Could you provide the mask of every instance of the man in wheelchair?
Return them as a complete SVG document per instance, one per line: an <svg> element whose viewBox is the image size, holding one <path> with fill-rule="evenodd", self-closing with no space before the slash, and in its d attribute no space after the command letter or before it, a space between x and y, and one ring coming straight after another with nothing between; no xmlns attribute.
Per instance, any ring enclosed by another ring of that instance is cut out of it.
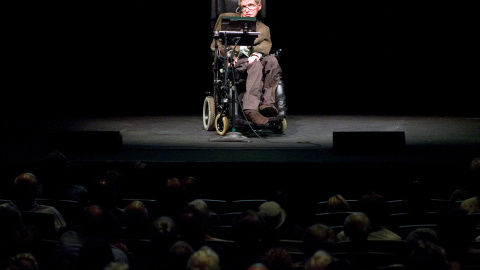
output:
<svg viewBox="0 0 480 270"><path fill-rule="evenodd" d="M235 68L235 72L246 76L246 91L243 96L242 105L243 110L247 119L257 126L267 125L269 116L277 116L278 110L275 106L276 99L275 96L276 90L280 80L281 70L276 56L270 53L272 46L269 27L257 19L256 24L256 30L260 34L255 38L253 46L230 46L226 48L219 39L211 41L211 50L215 51L216 45L220 50L220 52L224 55L233 56L233 64ZM239 0L239 6L236 13L226 13L220 14L215 26L215 30L219 30L221 26L221 20L222 16L243 17L256 17L258 13L262 8L262 0Z"/></svg>

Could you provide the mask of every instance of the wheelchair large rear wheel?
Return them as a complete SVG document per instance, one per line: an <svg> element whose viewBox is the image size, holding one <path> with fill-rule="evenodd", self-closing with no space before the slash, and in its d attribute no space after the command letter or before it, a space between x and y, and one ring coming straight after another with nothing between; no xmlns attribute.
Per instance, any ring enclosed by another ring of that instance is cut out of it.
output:
<svg viewBox="0 0 480 270"><path fill-rule="evenodd" d="M215 119L216 109L214 97L210 96L207 96L204 101L203 108L203 125L205 130L207 131L211 131L215 129Z"/></svg>
<svg viewBox="0 0 480 270"><path fill-rule="evenodd" d="M222 136L226 134L229 128L229 119L225 116L221 114L218 114L215 119L215 125L217 133Z"/></svg>
<svg viewBox="0 0 480 270"><path fill-rule="evenodd" d="M283 134L285 132L287 125L287 123L286 118L283 118L283 120L279 122L271 122L270 125L270 129L271 129L273 133L278 134Z"/></svg>

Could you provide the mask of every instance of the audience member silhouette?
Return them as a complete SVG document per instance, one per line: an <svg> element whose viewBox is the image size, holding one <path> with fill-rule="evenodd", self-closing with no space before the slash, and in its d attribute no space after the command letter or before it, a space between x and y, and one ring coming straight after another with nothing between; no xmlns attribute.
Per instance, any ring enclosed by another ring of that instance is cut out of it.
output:
<svg viewBox="0 0 480 270"><path fill-rule="evenodd" d="M202 198L203 194L202 195L201 185L199 179L193 176L188 176L181 179L181 182L189 196L190 200L193 200Z"/></svg>
<svg viewBox="0 0 480 270"><path fill-rule="evenodd" d="M9 270L37 270L41 269L38 262L36 258L33 254L29 253L20 253L9 258L4 269Z"/></svg>
<svg viewBox="0 0 480 270"><path fill-rule="evenodd" d="M170 248L177 240L177 227L175 221L170 217L166 216L162 216L155 219L152 224L153 228L152 231L151 240L159 254L166 254Z"/></svg>
<svg viewBox="0 0 480 270"><path fill-rule="evenodd" d="M195 251L203 246L207 246L215 251L217 255L223 258L224 252L220 245L212 241L206 241L212 238L208 237L209 225L208 215L203 211L199 210L195 204L188 204L181 213L178 219L177 223L178 235L178 239L186 242L190 244Z"/></svg>
<svg viewBox="0 0 480 270"><path fill-rule="evenodd" d="M212 224L211 219L212 219L210 209L208 205L204 200L200 199L193 199L188 205L189 207L193 207L194 208L203 216L206 223L207 229L207 233L205 237L205 240L225 240L223 239L217 238L214 236L210 235L211 228Z"/></svg>
<svg viewBox="0 0 480 270"><path fill-rule="evenodd" d="M367 215L361 212L356 212L347 216L344 223L344 230L340 232L337 236L338 240L343 241L350 241L354 244L360 245L364 243L368 240L368 237L372 230L371 222Z"/></svg>
<svg viewBox="0 0 480 270"><path fill-rule="evenodd" d="M114 261L114 256L111 248L108 242L103 238L90 238L83 244L79 251L78 261L75 265L75 269L80 270L90 269L93 270L103 270L109 263Z"/></svg>
<svg viewBox="0 0 480 270"><path fill-rule="evenodd" d="M245 270L269 270L264 264L260 263L255 263L251 265Z"/></svg>
<svg viewBox="0 0 480 270"><path fill-rule="evenodd" d="M262 217L254 210L248 210L243 212L234 218L232 224L232 233L234 242L234 246L229 267L226 269L237 270L244 270L249 266L260 261L262 256L268 249L262 241L265 230L265 223Z"/></svg>
<svg viewBox="0 0 480 270"><path fill-rule="evenodd" d="M280 238L285 239L301 240L306 227L307 227L312 223L313 209L313 202L306 202L309 198L303 194L298 194L281 189L276 189L267 194L266 201L273 201L279 204L284 210L286 214L286 218L283 223L277 231Z"/></svg>
<svg viewBox="0 0 480 270"><path fill-rule="evenodd" d="M58 231L66 227L66 223L63 217L54 207L50 206L37 204L36 200L37 194L37 180L36 176L30 173L23 173L15 178L13 188L14 193L14 197L12 201L0 205L0 207L14 207L22 212L27 212L48 213L54 215L54 222L55 230Z"/></svg>
<svg viewBox="0 0 480 270"><path fill-rule="evenodd" d="M78 262L81 247L90 239L100 239L108 242L112 251L115 262L129 263L127 253L114 245L117 237L117 233L119 224L109 211L104 209L98 205L89 205L82 214L80 226L80 229L76 230L69 230L63 233L60 237L56 248L54 252L55 261L58 263L58 267L63 270L73 269Z"/></svg>
<svg viewBox="0 0 480 270"><path fill-rule="evenodd" d="M408 257L406 265L408 270L442 270L449 269L449 265L444 248L436 244L432 243L425 243L417 242L417 244L412 250Z"/></svg>
<svg viewBox="0 0 480 270"><path fill-rule="evenodd" d="M179 216L177 222L177 227L178 231L179 239L185 241L191 245L195 249L193 250L197 250L202 246L206 244L205 241L207 240L208 230L208 217L193 204L188 204L184 209Z"/></svg>
<svg viewBox="0 0 480 270"><path fill-rule="evenodd" d="M169 216L176 220L187 204L192 200L187 188L183 184L181 180L177 178L169 178L161 188L157 196L156 200L157 204L155 216Z"/></svg>
<svg viewBox="0 0 480 270"><path fill-rule="evenodd" d="M327 267L328 270L358 270L352 263L352 262L346 259L335 259L334 257L334 259ZM394 267L390 270L394 270L395 269Z"/></svg>
<svg viewBox="0 0 480 270"><path fill-rule="evenodd" d="M103 270L129 270L130 268L129 264L123 263L114 262L110 262Z"/></svg>
<svg viewBox="0 0 480 270"><path fill-rule="evenodd" d="M121 222L123 215L123 210L120 205L120 201L122 197L124 181L122 173L116 170L106 170L99 178L94 180L90 188L89 187L91 202L89 203L101 206L104 210L108 210L114 215L118 222Z"/></svg>
<svg viewBox="0 0 480 270"><path fill-rule="evenodd" d="M159 269L178 270L185 270L187 266L187 263L189 259L194 252L194 250L187 242L179 240L174 243L169 250L166 258L164 267Z"/></svg>
<svg viewBox="0 0 480 270"><path fill-rule="evenodd" d="M480 250L471 245L475 238L474 232L476 224L466 212L458 209L454 209L442 214L436 229L440 245L445 248L446 252L450 259L455 260L460 260L460 264L462 264L462 259L468 259L472 263L480 265Z"/></svg>
<svg viewBox="0 0 480 270"><path fill-rule="evenodd" d="M123 214L123 218L120 224L125 227L122 237L125 238L143 238L145 239L150 237L152 223L151 222L150 214L144 203L140 201L136 200L129 203L124 209Z"/></svg>
<svg viewBox="0 0 480 270"><path fill-rule="evenodd" d="M265 224L265 231L264 235L263 240L265 244L271 247L278 246L279 240L285 236L281 228L284 223L286 219L286 212L277 202L273 201L266 201L260 205L258 211L258 215L264 220Z"/></svg>
<svg viewBox="0 0 480 270"><path fill-rule="evenodd" d="M333 262L334 258L327 252L323 250L318 250L308 259L305 265L305 270L325 270L329 269L329 265Z"/></svg>
<svg viewBox="0 0 480 270"><path fill-rule="evenodd" d="M85 205L88 203L88 191L84 186L73 184L72 181L73 176L70 171L71 163L63 153L57 150L55 150L47 155L41 164L41 174L39 178L41 180L38 186L37 194L39 198L66 200L71 200L78 201Z"/></svg>
<svg viewBox="0 0 480 270"><path fill-rule="evenodd" d="M15 255L12 250L12 246L14 242L17 230L22 226L22 219L20 211L15 207L7 205L8 206L0 207L0 263L4 262L11 256Z"/></svg>
<svg viewBox="0 0 480 270"><path fill-rule="evenodd" d="M368 237L368 240L383 240L398 241L402 240L400 236L393 231L387 227L388 221L388 214L387 201L382 194L374 193L370 193L362 196L359 201L359 210L367 215L371 223L371 231Z"/></svg>
<svg viewBox="0 0 480 270"><path fill-rule="evenodd" d="M437 258L438 259L446 256L441 254L445 252L441 248L436 231L430 228L417 228L409 233L405 239L406 243L407 251L407 259L405 264L409 267L414 269L418 269L426 265L421 265L428 262L431 263ZM443 258L444 262L447 258Z"/></svg>
<svg viewBox="0 0 480 270"><path fill-rule="evenodd" d="M217 253L211 248L206 246L202 246L199 250L195 251L190 257L187 262L187 270L220 270L220 259Z"/></svg>
<svg viewBox="0 0 480 270"><path fill-rule="evenodd" d="M158 173L155 168L151 163L139 161L135 161L128 166L122 171L124 176L126 188L129 193L124 195L133 198L137 198L154 199L158 195L156 189L152 188L152 183L155 183Z"/></svg>
<svg viewBox="0 0 480 270"><path fill-rule="evenodd" d="M434 244L439 245L439 241L438 236L436 231L430 228L417 228L410 232L407 236L405 240L408 250L412 250L417 247L417 246L422 245Z"/></svg>
<svg viewBox="0 0 480 270"><path fill-rule="evenodd" d="M265 265L270 270L292 270L294 266L294 263L291 255L284 248L278 247L273 247L275 248L271 248L265 252L261 259L261 263Z"/></svg>
<svg viewBox="0 0 480 270"><path fill-rule="evenodd" d="M351 211L351 207L347 200L340 194L337 194L332 196L328 199L327 210L331 212L347 212Z"/></svg>
<svg viewBox="0 0 480 270"><path fill-rule="evenodd" d="M166 216L162 216L155 219L152 223L152 228L150 237L152 246L152 250L147 253L149 254L144 254L146 258L144 259L144 263L152 266L151 269L163 269L167 264L169 251L175 242L177 242L177 229L175 221L170 217ZM190 249L192 247L189 245Z"/></svg>
<svg viewBox="0 0 480 270"><path fill-rule="evenodd" d="M480 213L480 190L478 187L478 183L480 183L480 157L472 160L470 164L471 178L472 186L476 187L477 188L472 188L472 193L474 193L475 194L471 197L466 199L461 203L460 208L461 209L465 211L469 214L478 213Z"/></svg>
<svg viewBox="0 0 480 270"><path fill-rule="evenodd" d="M303 251L305 255L305 261L309 259L313 254L319 250L323 250L330 253L334 251L337 243L337 238L333 229L323 224L318 223L310 226L305 232L303 239L303 244L304 248Z"/></svg>
<svg viewBox="0 0 480 270"><path fill-rule="evenodd" d="M12 243L9 247L9 251L10 255L24 253L28 253L34 255L37 261L41 263L46 262L49 260L42 251L41 242L41 237L39 233L34 226L30 226L23 224L17 228L14 234L14 238Z"/></svg>

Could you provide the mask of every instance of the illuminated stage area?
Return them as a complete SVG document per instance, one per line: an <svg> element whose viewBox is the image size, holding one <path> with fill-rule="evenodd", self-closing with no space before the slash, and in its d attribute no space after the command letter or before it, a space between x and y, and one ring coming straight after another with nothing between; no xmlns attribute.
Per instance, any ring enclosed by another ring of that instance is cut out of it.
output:
<svg viewBox="0 0 480 270"><path fill-rule="evenodd" d="M223 137L214 132L203 130L201 115L189 116L147 116L79 118L39 121L23 121L12 123L4 122L2 133L3 161L28 160L39 158L53 148L63 147L72 160L131 161L180 162L356 162L464 162L478 153L480 138L480 118L471 117L421 116L328 115L293 115L287 117L287 128L284 134L274 134L268 127L254 132L247 127L236 129L247 137L247 141L217 141ZM334 133L349 132L350 136L337 143L344 143L340 152L334 149ZM401 142L390 136L391 133L403 133L405 140L401 148L397 147ZM75 144L90 143L97 149L85 145L85 149L74 149ZM361 137L365 133L376 133L377 138ZM375 149L381 140L385 148ZM69 138L66 134L77 134L78 136ZM55 140L63 140L63 145L58 144ZM116 145L111 144L116 140L122 140Z"/></svg>
<svg viewBox="0 0 480 270"><path fill-rule="evenodd" d="M280 135L272 133L268 128L255 134L248 130L242 130L250 142L219 142L212 140L220 137L216 132L203 130L201 115L186 116L149 116L72 118L56 120L3 122L1 134L3 184L8 184L21 170L35 170L35 164L53 149L52 136L56 134L76 134L81 136L63 138L66 156L78 167L79 182L91 177L88 172L97 172L110 168L125 168L138 161L152 165L158 173L158 178L146 185L151 186L169 177L181 177L193 175L201 179L211 192L251 189L253 184L258 190L269 189L279 185L295 189L309 189L310 185L322 184L322 192L329 193L348 184L348 192L362 192L373 187L386 193L408 188L408 182L421 177L437 184L442 181L444 189L438 189L439 193L448 192L455 186L462 183L457 178L466 171L469 163L473 158L480 155L480 118L473 117L340 115L289 115L286 133ZM338 151L334 146L334 132L345 132L351 135L350 142L343 141L345 147ZM379 150L373 140L359 136L365 132L373 132L384 143ZM404 144L399 147L399 142L388 135L393 133L404 133ZM119 137L122 143L117 144Z"/></svg>

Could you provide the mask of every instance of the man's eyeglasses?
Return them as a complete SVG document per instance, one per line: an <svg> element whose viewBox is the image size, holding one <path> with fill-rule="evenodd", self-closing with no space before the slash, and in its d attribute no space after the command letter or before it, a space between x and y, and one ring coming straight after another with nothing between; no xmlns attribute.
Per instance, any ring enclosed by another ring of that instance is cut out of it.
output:
<svg viewBox="0 0 480 270"><path fill-rule="evenodd" d="M258 5L259 4L249 4L246 6L239 6L236 11L239 12L245 12L250 10L250 11L255 9Z"/></svg>

